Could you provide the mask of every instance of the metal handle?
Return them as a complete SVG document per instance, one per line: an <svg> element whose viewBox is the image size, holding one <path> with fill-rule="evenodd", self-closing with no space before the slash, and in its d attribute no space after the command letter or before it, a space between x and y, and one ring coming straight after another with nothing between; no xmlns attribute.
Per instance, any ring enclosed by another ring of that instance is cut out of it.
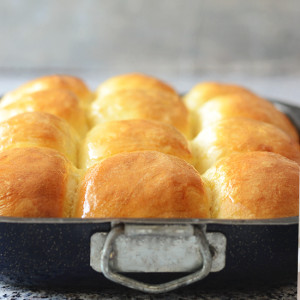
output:
<svg viewBox="0 0 300 300"><path fill-rule="evenodd" d="M210 273L212 265L212 257L210 252L208 243L205 235L201 229L195 226L195 233L198 237L200 242L200 251L203 259L203 263L201 269L193 273L183 277L165 283L159 284L150 284L138 281L125 276L114 272L111 268L109 262L110 259L113 259L114 255L112 246L114 242L118 237L124 233L124 226L116 226L111 230L106 239L102 252L100 261L101 269L105 277L115 282L133 289L145 292L152 293L161 293L170 291L178 288L184 286L191 284L204 278Z"/></svg>

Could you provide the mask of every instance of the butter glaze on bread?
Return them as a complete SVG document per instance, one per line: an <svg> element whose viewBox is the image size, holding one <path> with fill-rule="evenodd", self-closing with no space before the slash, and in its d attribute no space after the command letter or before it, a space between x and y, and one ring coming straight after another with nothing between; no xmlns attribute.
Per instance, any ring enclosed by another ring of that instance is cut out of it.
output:
<svg viewBox="0 0 300 300"><path fill-rule="evenodd" d="M199 84L184 97L187 107L172 87L158 79L138 73L131 73L111 78L100 85L96 93L92 93L81 79L64 75L52 75L36 79L5 95L0 104L0 215L20 217L147 218L231 218L240 219L285 217L298 215L299 181L299 170L298 166L300 154L299 138L296 129L284 114L280 112L271 104L243 87L216 83ZM198 168L198 172L188 161Z"/></svg>
<svg viewBox="0 0 300 300"><path fill-rule="evenodd" d="M194 168L183 160L177 157L153 151L145 151L141 152L121 153L110 157L95 165L88 170L81 184L80 196L74 217L93 218L167 218L205 218L209 217L209 201L206 189L199 175Z"/></svg>
<svg viewBox="0 0 300 300"><path fill-rule="evenodd" d="M191 143L191 147L194 159L194 165L199 172L202 173L212 166L218 159L236 152L264 151L278 153L300 164L300 157L299 144L283 131L274 125L255 120L244 118L228 118L212 124L202 130L199 134Z"/></svg>
<svg viewBox="0 0 300 300"><path fill-rule="evenodd" d="M45 90L23 95L22 97L15 101L0 108L0 121L3 121L11 117L21 113L35 111L40 112L44 112L52 114L57 116L67 121L78 133L81 136L85 135L88 129L87 121L85 113L81 106L77 97L73 93L66 90L56 89L52 89L50 90Z"/></svg>
<svg viewBox="0 0 300 300"><path fill-rule="evenodd" d="M189 126L188 111L179 97L170 93L167 93L155 90L120 90L98 99L92 103L90 117L93 126L100 123L109 121L135 119L156 120L173 126L186 136L189 136Z"/></svg>
<svg viewBox="0 0 300 300"><path fill-rule="evenodd" d="M50 75L48 76L44 76L28 82L22 85L18 88L11 92L5 95L1 101L4 106L16 101L24 95L33 93L38 91L56 89L61 89L69 91L75 94L78 98L84 104L91 102L93 95L84 82L80 79L76 77L67 75Z"/></svg>
<svg viewBox="0 0 300 300"><path fill-rule="evenodd" d="M0 122L0 151L11 148L42 147L54 149L60 152L76 165L77 163L77 158L78 136L66 122L62 119L50 114L37 112L33 112L29 113L25 113L17 115L4 122Z"/></svg>
<svg viewBox="0 0 300 300"><path fill-rule="evenodd" d="M270 102L258 97L246 94L231 94L222 96L212 99L204 104L198 111L199 118L201 121L201 128L204 128L212 124L217 121L232 117L243 117L261 121L272 124L283 130L296 141L299 142L299 137L296 129L285 115L281 112Z"/></svg>
<svg viewBox="0 0 300 300"><path fill-rule="evenodd" d="M160 80L151 76L139 73L128 73L130 74L125 74L113 77L107 80L100 85L97 90L97 98L103 97L111 93L121 90L137 89L150 90L155 90L159 91L173 94L174 96L178 96L174 88Z"/></svg>
<svg viewBox="0 0 300 300"><path fill-rule="evenodd" d="M74 204L79 175L76 169L58 152L54 150L45 148L15 148L0 152L0 215L16 217L70 217Z"/></svg>
<svg viewBox="0 0 300 300"><path fill-rule="evenodd" d="M123 120L121 121L115 121L105 122L94 127L87 135L81 147L80 164L81 168L88 168L98 161L113 155L124 152L130 152L146 150L153 150L177 156L189 162L192 160L192 156L188 146L188 142L182 134L172 126L160 122L149 120Z"/></svg>
<svg viewBox="0 0 300 300"><path fill-rule="evenodd" d="M203 175L212 192L212 218L231 219L264 219L297 216L299 212L299 165L296 163L278 154L267 152L250 152L248 153L236 154L219 160L216 164Z"/></svg>

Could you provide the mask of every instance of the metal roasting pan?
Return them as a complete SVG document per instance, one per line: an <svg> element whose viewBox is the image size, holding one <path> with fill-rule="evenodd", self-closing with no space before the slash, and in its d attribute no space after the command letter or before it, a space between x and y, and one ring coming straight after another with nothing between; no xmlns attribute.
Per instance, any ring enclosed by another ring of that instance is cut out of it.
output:
<svg viewBox="0 0 300 300"><path fill-rule="evenodd" d="M298 217L260 220L168 219L36 219L0 217L0 280L11 284L47 288L61 288L73 290L99 290L121 284L144 292L157 293L166 292L193 283L192 288L249 285L265 285L297 280L298 230ZM274 100L275 105L289 117L300 130L300 108L279 102Z"/></svg>

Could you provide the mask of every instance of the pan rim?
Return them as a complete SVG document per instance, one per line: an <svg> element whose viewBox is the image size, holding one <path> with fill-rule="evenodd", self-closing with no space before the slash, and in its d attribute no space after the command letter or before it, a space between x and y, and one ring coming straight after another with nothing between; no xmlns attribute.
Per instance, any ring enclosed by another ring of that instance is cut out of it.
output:
<svg viewBox="0 0 300 300"><path fill-rule="evenodd" d="M118 224L116 223L137 224L151 224L155 225L164 224L166 225L177 224L185 225L190 224L211 224L234 225L291 225L299 223L299 216L294 216L292 217L288 217L268 219L161 219L125 218L91 218L87 219L75 218L30 218L8 217L0 217L0 223L15 223L22 224L20 223L29 224L76 224L93 223L91 224L109 223Z"/></svg>

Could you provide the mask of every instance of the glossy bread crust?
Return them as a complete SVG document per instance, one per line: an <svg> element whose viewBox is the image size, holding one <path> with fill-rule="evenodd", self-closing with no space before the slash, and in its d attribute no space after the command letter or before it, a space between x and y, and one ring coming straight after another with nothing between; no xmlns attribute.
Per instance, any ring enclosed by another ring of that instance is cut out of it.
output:
<svg viewBox="0 0 300 300"><path fill-rule="evenodd" d="M204 104L198 111L201 122L201 129L217 121L233 117L242 117L261 121L272 124L283 130L296 141L299 142L299 137L296 129L286 115L279 111L273 104L266 100L258 97L246 94L233 94L216 97L212 99Z"/></svg>
<svg viewBox="0 0 300 300"><path fill-rule="evenodd" d="M75 217L92 218L204 218L209 217L209 202L207 192L200 176L194 168L183 160L177 157L153 151L142 151L144 152L123 153L112 156L95 165L88 170L82 182L78 204L75 213Z"/></svg>
<svg viewBox="0 0 300 300"><path fill-rule="evenodd" d="M204 82L198 84L191 89L183 98L185 103L189 109L194 110L198 108L206 102L210 100L219 96L234 94L245 94L254 95L253 93L244 87L232 84L215 82Z"/></svg>
<svg viewBox="0 0 300 300"><path fill-rule="evenodd" d="M120 90L98 99L92 103L90 117L93 126L100 123L110 121L135 119L156 120L173 126L186 136L189 136L189 126L188 111L179 97L175 95L155 90L140 90L135 89L133 90Z"/></svg>
<svg viewBox="0 0 300 300"><path fill-rule="evenodd" d="M203 176L212 192L212 199L211 214L212 218L231 219L262 219L277 218L295 216L299 215L299 165L296 163L278 154L267 152L248 152L250 153L235 154L219 160L213 167L206 172Z"/></svg>
<svg viewBox="0 0 300 300"><path fill-rule="evenodd" d="M137 218L272 218L294 216L298 214L300 148L297 130L286 116L275 108L273 104L244 88L236 85L210 82L198 84L182 99L172 87L157 78L138 73L131 73L113 77L103 82L93 94L81 79L66 75L52 75L38 78L5 95L0 104L0 215L20 217Z"/></svg>
<svg viewBox="0 0 300 300"><path fill-rule="evenodd" d="M97 97L100 98L120 90L136 89L151 90L155 90L167 93L171 93L175 96L177 96L175 89L161 80L145 74L137 73L130 73L128 74L124 74L113 77L103 82L97 89Z"/></svg>
<svg viewBox="0 0 300 300"><path fill-rule="evenodd" d="M147 150L154 150L179 157L189 162L192 162L192 155L188 147L188 142L181 133L172 126L166 124L161 122L150 120L126 120L105 122L97 125L87 135L81 147L80 154L80 168L88 168L99 161L113 155L124 152L131 152Z"/></svg>
<svg viewBox="0 0 300 300"><path fill-rule="evenodd" d="M299 144L295 141L287 134L282 130L271 124L251 119L238 117L234 118L228 118L212 124L203 129L196 138L192 141L191 146L194 159L194 165L200 173L204 172L214 164L220 158L231 155L232 153L241 152L262 151L278 153L300 164L300 157Z"/></svg>
<svg viewBox="0 0 300 300"><path fill-rule="evenodd" d="M74 199L78 177L75 168L58 152L51 149L33 147L35 148L16 148L7 150L0 152L0 215L6 216L38 218L43 217L70 217Z"/></svg>
<svg viewBox="0 0 300 300"><path fill-rule="evenodd" d="M75 164L77 164L77 160L78 136L64 120L53 115L45 113L34 112L30 112L17 115L3 122L0 122L0 152L6 149L15 148L40 147L53 149L58 151Z"/></svg>
<svg viewBox="0 0 300 300"><path fill-rule="evenodd" d="M89 103L92 99L93 95L89 89L83 81L79 78L73 76L67 75L50 75L35 79L24 84L10 93L5 95L2 100L2 105L6 105L11 103L19 99L26 94L30 94L35 92L44 90L61 89L69 91L73 93L84 103Z"/></svg>
<svg viewBox="0 0 300 300"><path fill-rule="evenodd" d="M82 108L78 99L76 95L69 91L60 89L51 89L34 92L29 94L23 95L20 99L4 106L0 107L0 121L3 121L13 116L26 112L33 112L31 111L44 112L49 113L57 116L65 120L77 131L80 136L84 136L88 132L88 127L87 120L84 109Z"/></svg>

